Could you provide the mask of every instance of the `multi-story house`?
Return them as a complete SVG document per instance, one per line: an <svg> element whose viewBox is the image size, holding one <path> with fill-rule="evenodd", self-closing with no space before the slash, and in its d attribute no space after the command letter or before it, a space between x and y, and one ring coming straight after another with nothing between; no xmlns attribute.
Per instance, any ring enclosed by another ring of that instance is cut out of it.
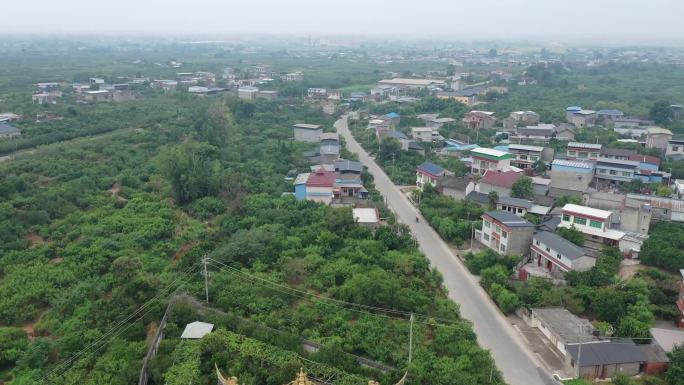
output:
<svg viewBox="0 0 684 385"><path fill-rule="evenodd" d="M468 128L473 129L491 129L494 125L496 121L496 117L494 116L494 112L484 111L471 111L466 113L462 120L463 124Z"/></svg>
<svg viewBox="0 0 684 385"><path fill-rule="evenodd" d="M534 163L540 160L548 162L553 159L553 149L537 146L514 144L510 144L508 147L508 152L512 154L514 158L511 159L510 163L512 166L524 169L532 168Z"/></svg>
<svg viewBox="0 0 684 385"><path fill-rule="evenodd" d="M666 152L668 146L668 142L673 139L673 135L670 130L658 127L651 127L647 129L646 136L646 148L655 148L660 150Z"/></svg>
<svg viewBox="0 0 684 385"><path fill-rule="evenodd" d="M625 236L624 232L610 228L612 212L574 204L566 204L562 209L562 213L561 222L559 226L567 228L574 227L585 235L585 248L590 248L597 252L605 245L612 246L618 246L621 239Z"/></svg>
<svg viewBox="0 0 684 385"><path fill-rule="evenodd" d="M524 217L533 207L533 203L527 200L518 198L514 198L507 196L500 196L497 202L497 210L509 212L514 214L520 217Z"/></svg>
<svg viewBox="0 0 684 385"><path fill-rule="evenodd" d="M503 211L491 211L482 215L483 224L481 230L476 230L476 238L483 244L493 250L505 255L517 255L522 256L528 254L534 231L534 224L514 214Z"/></svg>
<svg viewBox="0 0 684 385"><path fill-rule="evenodd" d="M562 237L553 233L546 231L541 231L534 235L531 247L531 259L537 266L546 268L549 272L560 272L565 273L571 271L586 271L595 265L596 259L588 255L585 250Z"/></svg>
<svg viewBox="0 0 684 385"><path fill-rule="evenodd" d="M307 98L312 99L326 99L328 98L328 94L327 89L323 88L308 88L307 93Z"/></svg>
<svg viewBox="0 0 684 385"><path fill-rule="evenodd" d="M598 180L603 180L608 181L613 184L617 182L629 182L636 178L636 175L639 170L638 168L640 163L636 161L612 159L608 158L599 158L595 166L595 175Z"/></svg>
<svg viewBox="0 0 684 385"><path fill-rule="evenodd" d="M336 173L333 171L325 171L321 169L310 174L306 182L306 199L309 200L321 203L328 204L332 203L336 181Z"/></svg>
<svg viewBox="0 0 684 385"><path fill-rule="evenodd" d="M621 160L630 160L630 156L637 155L637 151L627 149L609 148L602 148L600 155L601 158Z"/></svg>
<svg viewBox="0 0 684 385"><path fill-rule="evenodd" d="M421 142L427 142L429 143L433 141L433 129L429 127L411 127L411 135L414 140Z"/></svg>
<svg viewBox="0 0 684 385"><path fill-rule="evenodd" d="M513 155L507 152L486 148L476 148L471 150L472 162L471 169L471 173L475 175L483 175L488 170L502 170L510 168Z"/></svg>
<svg viewBox="0 0 684 385"><path fill-rule="evenodd" d="M509 118L507 118L506 124L511 128L517 127L518 125L529 126L533 126L539 124L540 120L540 116L536 112L530 111L515 111L510 113Z"/></svg>
<svg viewBox="0 0 684 385"><path fill-rule="evenodd" d="M582 110L582 111L575 113L572 118L570 122L579 128L589 127L593 127L595 125L597 118L596 112L592 110Z"/></svg>
<svg viewBox="0 0 684 385"><path fill-rule="evenodd" d="M322 132L320 125L310 124L306 124L300 123L293 126L294 133L294 137L295 141L301 141L306 142L315 143L319 142Z"/></svg>
<svg viewBox="0 0 684 385"><path fill-rule="evenodd" d="M667 148L665 153L666 157L671 158L678 160L684 159L684 140L680 139L679 140L675 139L668 140Z"/></svg>
<svg viewBox="0 0 684 385"><path fill-rule="evenodd" d="M515 133L507 138L513 143L517 142L522 143L548 143L555 135L555 130L556 126L552 124L541 124L534 126L518 127Z"/></svg>
<svg viewBox="0 0 684 385"><path fill-rule="evenodd" d="M259 88L258 87L250 86L245 86L243 87L239 87L238 92L238 96L240 99L249 100L255 100L259 92Z"/></svg>
<svg viewBox="0 0 684 385"><path fill-rule="evenodd" d="M595 161L599 159L602 147L601 144L586 143L574 142L570 142L567 146L567 150L566 155L567 159L574 160L584 160Z"/></svg>
<svg viewBox="0 0 684 385"><path fill-rule="evenodd" d="M437 187L438 182L442 180L445 176L449 175L453 175L453 173L446 170L440 166L430 162L425 162L417 167L416 172L416 186L422 190L424 186L428 184L434 187Z"/></svg>

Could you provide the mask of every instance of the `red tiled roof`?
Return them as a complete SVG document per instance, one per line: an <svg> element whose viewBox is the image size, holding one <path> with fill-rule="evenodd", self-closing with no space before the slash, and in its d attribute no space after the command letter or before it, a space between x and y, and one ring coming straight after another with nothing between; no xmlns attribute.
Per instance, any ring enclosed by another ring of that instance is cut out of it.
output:
<svg viewBox="0 0 684 385"><path fill-rule="evenodd" d="M510 170L506 171L488 170L484 175L481 182L496 186L507 188L511 188L513 184L522 174L515 171Z"/></svg>
<svg viewBox="0 0 684 385"><path fill-rule="evenodd" d="M306 183L306 186L315 187L333 187L335 183L336 179L336 173L333 171L319 171L321 170L311 173Z"/></svg>
<svg viewBox="0 0 684 385"><path fill-rule="evenodd" d="M660 160L658 157L647 155L635 154L629 156L629 160L634 161L636 161L644 163L649 163L654 164L659 166L660 164Z"/></svg>

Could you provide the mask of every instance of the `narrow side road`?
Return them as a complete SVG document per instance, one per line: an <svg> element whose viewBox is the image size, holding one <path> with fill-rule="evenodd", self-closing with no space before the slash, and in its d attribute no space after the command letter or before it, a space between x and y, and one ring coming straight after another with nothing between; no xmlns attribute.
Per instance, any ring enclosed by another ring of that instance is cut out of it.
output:
<svg viewBox="0 0 684 385"><path fill-rule="evenodd" d="M359 159L368 169L374 180L376 188L385 198L390 208L401 222L408 225L419 244L421 250L430 261L432 266L442 274L451 299L460 305L461 315L472 322L480 345L490 350L507 383L514 385L540 385L557 383L541 365L530 349L465 267L436 232L429 226L419 212L407 199L383 171L353 137L348 128L346 115L334 123L337 131L345 140L347 149L351 152L358 154ZM415 221L416 216L420 218L420 222Z"/></svg>

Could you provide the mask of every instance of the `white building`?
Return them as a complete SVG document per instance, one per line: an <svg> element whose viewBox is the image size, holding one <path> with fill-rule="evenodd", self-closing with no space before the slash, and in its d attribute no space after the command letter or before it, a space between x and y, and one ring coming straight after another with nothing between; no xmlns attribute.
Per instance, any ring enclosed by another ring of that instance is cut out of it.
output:
<svg viewBox="0 0 684 385"><path fill-rule="evenodd" d="M238 90L238 96L240 99L251 100L255 100L259 91L260 90L256 87L250 86L246 86L244 87L240 87Z"/></svg>
<svg viewBox="0 0 684 385"><path fill-rule="evenodd" d="M433 138L433 129L429 127L411 127L411 135L415 141L416 140L420 142L432 142Z"/></svg>

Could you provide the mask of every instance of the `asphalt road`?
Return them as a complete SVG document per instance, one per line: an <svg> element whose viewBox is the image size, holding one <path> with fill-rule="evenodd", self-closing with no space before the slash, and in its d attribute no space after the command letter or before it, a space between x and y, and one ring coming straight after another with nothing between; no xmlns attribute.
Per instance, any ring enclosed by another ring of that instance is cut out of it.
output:
<svg viewBox="0 0 684 385"><path fill-rule="evenodd" d="M479 284L441 238L426 222L417 209L408 200L383 171L353 137L348 129L347 121L344 117L335 123L336 130L345 139L347 148L350 152L358 154L359 159L373 176L376 189L384 196L390 208L402 223L407 224L416 238L423 253L427 256L431 263L442 275L451 299L460 305L461 316L471 321L481 346L490 350L507 383L514 385L530 385L557 384L550 374L545 371L537 359L507 319L499 310ZM420 218L420 223L415 221L416 216Z"/></svg>

